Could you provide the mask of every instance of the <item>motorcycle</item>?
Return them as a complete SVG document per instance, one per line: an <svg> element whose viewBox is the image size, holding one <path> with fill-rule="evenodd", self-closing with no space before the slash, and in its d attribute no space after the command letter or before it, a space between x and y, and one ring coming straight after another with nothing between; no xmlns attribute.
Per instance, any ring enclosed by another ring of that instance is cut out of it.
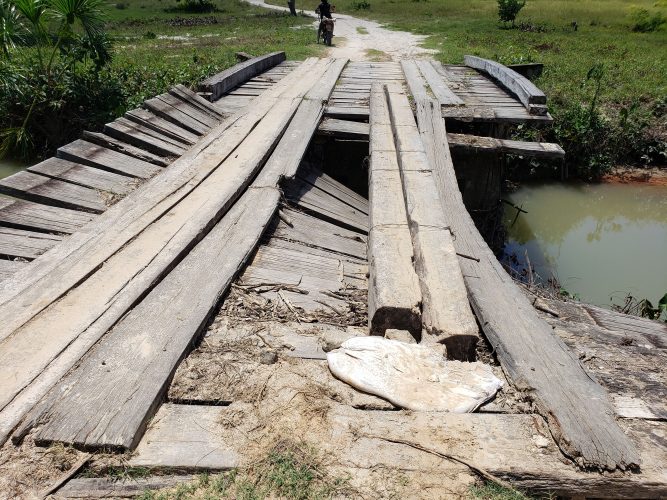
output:
<svg viewBox="0 0 667 500"><path fill-rule="evenodd" d="M318 38L317 43L319 43L321 37L327 46L331 46L333 37L335 20L334 19L322 18L319 25L318 34Z"/></svg>

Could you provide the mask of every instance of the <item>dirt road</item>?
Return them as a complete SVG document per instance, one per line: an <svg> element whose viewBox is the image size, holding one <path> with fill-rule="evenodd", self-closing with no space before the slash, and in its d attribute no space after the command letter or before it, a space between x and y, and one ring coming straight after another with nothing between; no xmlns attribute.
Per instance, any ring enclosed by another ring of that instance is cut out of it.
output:
<svg viewBox="0 0 667 500"><path fill-rule="evenodd" d="M426 37L422 35L415 35L411 33L386 29L376 22L359 19L349 15L341 14L333 14L336 21L334 39L334 45L327 56L334 57L346 57L353 61L359 61L382 58L397 60L408 58L424 57L436 52L418 46ZM277 10L288 11L287 7L265 4L264 0L246 0L251 4ZM315 17L315 13L305 12L309 15ZM316 29L315 22L312 30Z"/></svg>

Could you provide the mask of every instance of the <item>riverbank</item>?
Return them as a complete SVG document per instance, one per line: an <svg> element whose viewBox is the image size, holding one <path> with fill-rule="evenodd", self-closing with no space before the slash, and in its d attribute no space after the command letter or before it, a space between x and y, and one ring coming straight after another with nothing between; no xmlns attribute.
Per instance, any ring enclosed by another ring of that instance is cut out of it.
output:
<svg viewBox="0 0 667 500"><path fill-rule="evenodd" d="M603 176L601 180L603 183L620 184L629 184L659 186L667 186L667 167L659 168L657 167L649 168L617 167L607 174Z"/></svg>

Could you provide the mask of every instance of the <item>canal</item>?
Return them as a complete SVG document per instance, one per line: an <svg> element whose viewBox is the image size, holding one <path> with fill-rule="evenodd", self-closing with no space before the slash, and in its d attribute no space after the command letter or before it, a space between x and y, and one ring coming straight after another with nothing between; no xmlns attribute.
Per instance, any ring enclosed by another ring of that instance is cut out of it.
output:
<svg viewBox="0 0 667 500"><path fill-rule="evenodd" d="M528 213L521 213L517 218L515 209L506 206L504 223L509 234L504 254L516 257L515 268L524 269L526 251L533 267L543 280L555 277L563 289L585 302L607 307L612 303L621 304L628 293L639 299L648 298L654 305L667 291L667 186L655 186L639 184L555 184L527 185L505 197L518 206L522 206Z"/></svg>

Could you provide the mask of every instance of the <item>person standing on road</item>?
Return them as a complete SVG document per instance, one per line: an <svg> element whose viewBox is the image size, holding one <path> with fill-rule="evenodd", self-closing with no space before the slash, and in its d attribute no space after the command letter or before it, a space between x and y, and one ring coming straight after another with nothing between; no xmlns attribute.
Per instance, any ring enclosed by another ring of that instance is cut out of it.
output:
<svg viewBox="0 0 667 500"><path fill-rule="evenodd" d="M315 13L319 15L320 23L318 29L318 43L323 30L323 19L325 18L332 19L331 10L331 6L328 2L328 0L321 0L321 2L317 8L315 9Z"/></svg>
<svg viewBox="0 0 667 500"><path fill-rule="evenodd" d="M297 16L297 13L295 7L295 0L288 0L288 5L290 12L291 15L293 16Z"/></svg>

